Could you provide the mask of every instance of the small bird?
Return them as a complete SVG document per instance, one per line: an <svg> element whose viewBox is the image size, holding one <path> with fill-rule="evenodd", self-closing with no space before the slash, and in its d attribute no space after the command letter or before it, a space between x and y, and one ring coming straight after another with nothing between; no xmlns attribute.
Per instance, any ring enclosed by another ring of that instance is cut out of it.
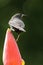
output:
<svg viewBox="0 0 43 65"><path fill-rule="evenodd" d="M13 15L8 23L10 27L11 30L17 32L18 34L18 36L16 40L17 42L20 36L21 31L22 32L26 32L25 28L24 30L25 26L25 25L23 21L22 22L22 17L25 16L27 16L21 13L16 13L18 14Z"/></svg>

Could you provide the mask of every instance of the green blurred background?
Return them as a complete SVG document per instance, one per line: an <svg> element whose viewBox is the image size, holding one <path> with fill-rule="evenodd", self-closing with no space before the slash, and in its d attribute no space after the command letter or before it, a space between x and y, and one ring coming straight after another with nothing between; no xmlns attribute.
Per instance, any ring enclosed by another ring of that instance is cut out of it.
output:
<svg viewBox="0 0 43 65"><path fill-rule="evenodd" d="M23 18L23 20L26 26L25 28L27 32L26 33L22 33L18 42L18 45L22 56L26 63L26 65L43 65L43 0L0 0L0 65L3 65L2 60L3 47L5 36L6 31L8 27L9 27L8 22L12 16L13 15L18 12L20 12L26 14L27 16ZM16 39L17 35L14 31L13 33L15 34L13 34L15 37Z"/></svg>

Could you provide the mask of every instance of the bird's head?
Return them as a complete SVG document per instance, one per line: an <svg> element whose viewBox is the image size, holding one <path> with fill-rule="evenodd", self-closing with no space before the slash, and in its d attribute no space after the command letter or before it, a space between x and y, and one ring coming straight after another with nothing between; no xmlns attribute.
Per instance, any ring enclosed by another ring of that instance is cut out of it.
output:
<svg viewBox="0 0 43 65"><path fill-rule="evenodd" d="M27 16L26 15L21 13L17 13L11 18L17 18L22 19L23 16Z"/></svg>

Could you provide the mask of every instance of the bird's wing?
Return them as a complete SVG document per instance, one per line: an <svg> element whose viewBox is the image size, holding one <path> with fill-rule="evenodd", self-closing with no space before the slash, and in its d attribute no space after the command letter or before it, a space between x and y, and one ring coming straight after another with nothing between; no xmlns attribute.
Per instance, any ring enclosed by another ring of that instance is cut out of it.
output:
<svg viewBox="0 0 43 65"><path fill-rule="evenodd" d="M25 26L24 22L21 20L17 18L13 18L15 19L9 21L9 25L14 26L18 26L22 28L26 27Z"/></svg>

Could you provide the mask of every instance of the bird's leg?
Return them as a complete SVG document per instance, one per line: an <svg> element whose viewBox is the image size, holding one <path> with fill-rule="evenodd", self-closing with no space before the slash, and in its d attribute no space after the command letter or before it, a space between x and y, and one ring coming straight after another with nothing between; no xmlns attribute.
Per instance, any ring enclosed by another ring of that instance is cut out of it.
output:
<svg viewBox="0 0 43 65"><path fill-rule="evenodd" d="M12 31L15 31L11 25L10 28Z"/></svg>
<svg viewBox="0 0 43 65"><path fill-rule="evenodd" d="M16 40L17 42L20 36L20 34L18 34L18 36Z"/></svg>

